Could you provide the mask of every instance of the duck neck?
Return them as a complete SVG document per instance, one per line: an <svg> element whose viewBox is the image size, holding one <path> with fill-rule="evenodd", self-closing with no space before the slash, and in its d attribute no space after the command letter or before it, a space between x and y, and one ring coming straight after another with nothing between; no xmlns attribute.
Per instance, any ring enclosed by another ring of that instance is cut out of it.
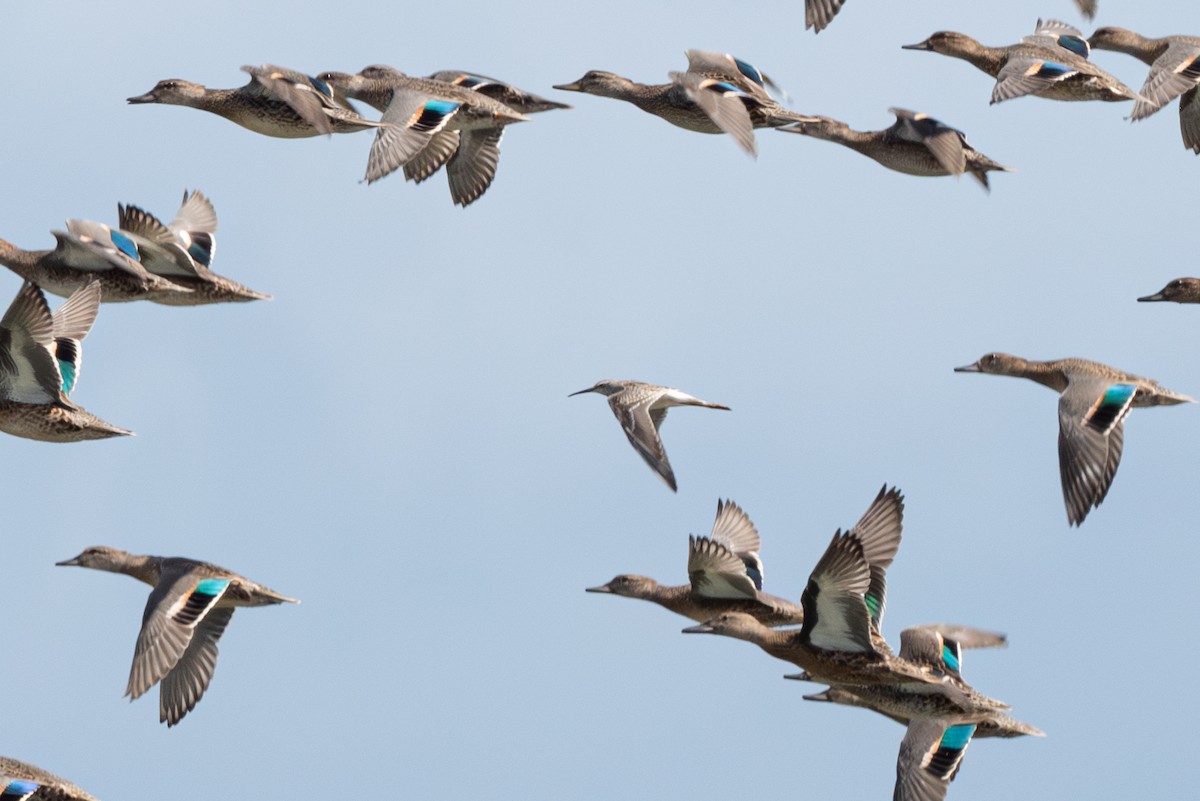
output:
<svg viewBox="0 0 1200 801"><path fill-rule="evenodd" d="M386 110L393 97L395 87L380 79L372 79L363 82L360 86L355 87L352 93L348 92L347 95L353 99L359 100L382 112Z"/></svg>
<svg viewBox="0 0 1200 801"><path fill-rule="evenodd" d="M21 277L27 280L32 280L35 267L40 257L51 251L25 251L0 238L0 263L6 266Z"/></svg>
<svg viewBox="0 0 1200 801"><path fill-rule="evenodd" d="M161 557L129 554L127 560L114 572L120 572L137 579L152 586L156 586L159 582L161 574Z"/></svg>
<svg viewBox="0 0 1200 801"><path fill-rule="evenodd" d="M875 142L875 137L870 133L844 128L831 133L827 138L861 153L866 153Z"/></svg>
<svg viewBox="0 0 1200 801"><path fill-rule="evenodd" d="M977 68L993 76L997 76L1004 62L1004 57L1001 50L983 45L972 39L973 45L962 49L951 55L967 61Z"/></svg>
<svg viewBox="0 0 1200 801"><path fill-rule="evenodd" d="M1052 362L1027 361L1021 376L1029 379L1048 387L1057 392L1061 393L1066 390L1068 382L1065 373Z"/></svg>
<svg viewBox="0 0 1200 801"><path fill-rule="evenodd" d="M657 86L652 86L631 81L623 78L620 83L611 83L605 87L605 96L630 102L643 110L652 112L657 106L662 94L672 89L673 85L668 84Z"/></svg>
<svg viewBox="0 0 1200 801"><path fill-rule="evenodd" d="M764 626L756 628L754 636L751 640L767 653L778 659L797 664L797 655L800 649L799 638L799 630L779 630Z"/></svg>
<svg viewBox="0 0 1200 801"><path fill-rule="evenodd" d="M691 585L680 585L678 586L655 586L652 591L646 594L644 598L658 604L671 611L690 618L693 606L690 602Z"/></svg>
<svg viewBox="0 0 1200 801"><path fill-rule="evenodd" d="M1138 59L1151 66L1167 49L1170 45L1169 39L1165 38L1156 39L1142 36L1130 30L1122 40L1104 48L1124 53Z"/></svg>
<svg viewBox="0 0 1200 801"><path fill-rule="evenodd" d="M204 94L199 97L189 98L187 105L216 114L237 123L240 115L245 112L245 104L238 102L238 89L205 89Z"/></svg>

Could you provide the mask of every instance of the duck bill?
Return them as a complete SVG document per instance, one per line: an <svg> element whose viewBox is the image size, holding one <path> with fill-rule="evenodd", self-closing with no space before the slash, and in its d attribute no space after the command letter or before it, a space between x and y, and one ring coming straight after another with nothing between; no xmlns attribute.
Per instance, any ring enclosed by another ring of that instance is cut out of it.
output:
<svg viewBox="0 0 1200 801"><path fill-rule="evenodd" d="M825 690L823 692L801 696L806 700L825 702L833 702L829 695L830 690ZM787 677L791 679L791 676Z"/></svg>
<svg viewBox="0 0 1200 801"><path fill-rule="evenodd" d="M552 85L552 88L559 90L579 92L582 91L579 80L574 82L557 85Z"/></svg>
<svg viewBox="0 0 1200 801"><path fill-rule="evenodd" d="M1155 302L1164 301L1165 299L1162 292L1161 292L1150 295L1137 298L1137 302Z"/></svg>
<svg viewBox="0 0 1200 801"><path fill-rule="evenodd" d="M127 98L127 103L132 104L142 104L153 103L157 101L157 98L153 90L143 95Z"/></svg>
<svg viewBox="0 0 1200 801"><path fill-rule="evenodd" d="M79 566L79 556L66 560L60 561L55 563L56 566Z"/></svg>
<svg viewBox="0 0 1200 801"><path fill-rule="evenodd" d="M585 588L585 592L594 593L600 593L611 594L612 591L608 584Z"/></svg>
<svg viewBox="0 0 1200 801"><path fill-rule="evenodd" d="M682 629L682 633L714 633L714 627L708 624L700 624Z"/></svg>
<svg viewBox="0 0 1200 801"><path fill-rule="evenodd" d="M812 677L806 671L804 672L790 674L786 674L782 677L787 680L804 681L808 682L812 681Z"/></svg>
<svg viewBox="0 0 1200 801"><path fill-rule="evenodd" d="M971 373L975 373L982 372L977 362L970 364L954 368L954 372Z"/></svg>
<svg viewBox="0 0 1200 801"><path fill-rule="evenodd" d="M931 50L931 49L928 39L919 43L901 46L901 49L925 51Z"/></svg>

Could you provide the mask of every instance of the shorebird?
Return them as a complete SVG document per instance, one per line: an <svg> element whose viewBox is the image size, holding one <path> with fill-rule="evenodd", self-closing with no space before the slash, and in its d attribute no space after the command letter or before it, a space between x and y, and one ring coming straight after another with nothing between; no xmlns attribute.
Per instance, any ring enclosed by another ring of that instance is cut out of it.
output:
<svg viewBox="0 0 1200 801"><path fill-rule="evenodd" d="M77 290L52 314L41 290L35 284L25 283L0 321L0 430L13 435L47 442L72 442L130 435L130 431L111 425L72 402L68 397L77 384L82 358L81 341L87 336L97 315L101 297L100 283L94 281Z"/></svg>
<svg viewBox="0 0 1200 801"><path fill-rule="evenodd" d="M59 777L33 765L14 759L0 756L0 800L5 801L97 801L94 797L75 785Z"/></svg>
<svg viewBox="0 0 1200 801"><path fill-rule="evenodd" d="M1131 408L1197 402L1193 398L1166 389L1152 380L1121 371L1104 364L1079 358L1033 361L1002 353L989 353L972 364L955 368L955 372L976 372L1029 378L1060 393L1058 447L1061 480L1069 525L1081 525L1090 510L1103 502L1118 468L1123 446L1123 421Z"/></svg>
<svg viewBox="0 0 1200 801"><path fill-rule="evenodd" d="M968 171L986 190L990 189L987 171L1013 171L974 149L967 141L965 134L925 114L892 107L889 112L896 116L896 122L888 128L880 131L864 132L852 130L847 124L831 118L819 117L777 130L805 135L838 143L869 157L887 168L906 174L921 176L961 175Z"/></svg>
<svg viewBox="0 0 1200 801"><path fill-rule="evenodd" d="M604 585L587 588L586 592L605 593L651 601L701 623L724 611L738 611L750 614L765 625L776 626L803 623L803 609L789 601L763 592L763 566L759 553L761 546L759 534L747 514L733 501L718 501L716 515L710 535L706 537L689 536L688 569L690 584L666 587L647 577L627 574L619 575Z"/></svg>
<svg viewBox="0 0 1200 801"><path fill-rule="evenodd" d="M77 566L126 574L154 587L148 599L125 694L135 700L160 681L160 721L172 726L178 723L202 698L212 678L218 654L217 643L230 621L235 608L299 602L218 566L186 558L135 555L110 547L88 547L76 557L55 563L60 566Z"/></svg>
<svg viewBox="0 0 1200 801"><path fill-rule="evenodd" d="M606 379L598 382L592 387L572 393L567 397L588 393L598 393L606 396L610 406L634 448L650 467L656 471L673 491L677 491L677 484L658 431L670 407L697 406L730 411L728 406L707 402L673 388L634 381Z"/></svg>

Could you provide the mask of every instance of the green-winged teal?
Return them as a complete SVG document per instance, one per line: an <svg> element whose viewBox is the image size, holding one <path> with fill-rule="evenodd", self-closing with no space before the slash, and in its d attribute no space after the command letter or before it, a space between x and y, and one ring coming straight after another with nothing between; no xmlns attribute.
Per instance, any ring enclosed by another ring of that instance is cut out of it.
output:
<svg viewBox="0 0 1200 801"><path fill-rule="evenodd" d="M688 49L688 71L669 73L672 83L653 85L640 84L610 72L591 71L572 83L557 85L553 88L624 100L681 128L702 133L728 133L747 153L756 154L753 128L780 127L812 118L786 109L768 94L767 88L775 86L765 75L747 62L729 55Z"/></svg>
<svg viewBox="0 0 1200 801"><path fill-rule="evenodd" d="M848 533L838 530L811 574L801 597L804 620L800 629L780 630L767 627L748 614L727 611L702 624L684 629L685 633L719 634L753 642L772 656L802 667L817 680L832 684L896 684L908 687L914 692L931 692L962 699L965 695L948 681L947 677L925 667L893 656L878 631L886 605L886 571L898 549L901 537L900 493L884 488L863 517Z"/></svg>
<svg viewBox="0 0 1200 801"><path fill-rule="evenodd" d="M131 435L130 431L111 425L73 403L68 396L77 384L82 357L81 343L92 327L100 302L100 288L98 282L92 282L78 290L52 314L41 291L36 285L26 282L0 321L0 430L13 435L48 442L73 442Z"/></svg>
<svg viewBox="0 0 1200 801"><path fill-rule="evenodd" d="M951 781L959 770L967 747L977 728L976 724L946 724L937 718L918 718L909 724L899 749L896 767L897 776L892 801L940 801L945 798Z"/></svg>
<svg viewBox="0 0 1200 801"><path fill-rule="evenodd" d="M1154 294L1137 298L1141 302L1171 301L1178 303L1200 303L1200 278L1184 277L1171 281L1161 290Z"/></svg>
<svg viewBox="0 0 1200 801"><path fill-rule="evenodd" d="M930 51L962 59L997 79L991 99L994 103L1029 94L1053 100L1074 101L1096 100L1111 101L1137 100L1140 96L1113 76L1045 35L1035 35L1018 44L1000 47L989 47L964 34L950 31L939 31L918 44L906 45L902 49Z"/></svg>
<svg viewBox="0 0 1200 801"><path fill-rule="evenodd" d="M97 801L94 797L70 782L33 765L11 758L0 756L0 798L4 801Z"/></svg>
<svg viewBox="0 0 1200 801"><path fill-rule="evenodd" d="M633 447L645 461L667 484L673 491L677 491L677 484L658 431L670 408L680 406L697 406L716 409L729 410L728 406L707 402L674 388L627 380L606 379L598 382L592 387L572 393L567 397L588 393L595 393L604 395Z"/></svg>
<svg viewBox="0 0 1200 801"><path fill-rule="evenodd" d="M1166 389L1153 380L1127 373L1097 362L1076 358L1034 361L1002 353L990 353L972 364L956 368L955 372L975 372L1028 378L1059 393L1059 459L1061 480L1069 524L1080 525L1091 509L1099 506L1105 498L1118 467L1123 445L1123 421L1131 408L1196 402L1193 398Z"/></svg>
<svg viewBox="0 0 1200 801"><path fill-rule="evenodd" d="M564 110L573 108L568 104L550 100L493 78L479 74L457 70L441 70L427 76L427 79L447 83L474 91L489 97L522 114L540 113L551 110Z"/></svg>
<svg viewBox="0 0 1200 801"><path fill-rule="evenodd" d="M818 117L778 130L801 134L838 143L869 157L887 168L906 174L921 176L960 175L968 171L985 189L989 189L988 171L1012 171L971 147L963 133L926 115L893 107L890 111L898 118L892 126L884 130L865 132L853 130L845 123L827 117Z"/></svg>
<svg viewBox="0 0 1200 801"><path fill-rule="evenodd" d="M192 107L216 114L257 133L280 138L302 138L334 133L350 133L372 128L380 128L382 123L364 119L352 110L340 104L334 92L323 82L299 72L271 65L241 67L252 78L245 86L231 89L209 89L202 85L179 79L162 80L148 93L127 99L130 104L158 103Z"/></svg>
<svg viewBox="0 0 1200 801"><path fill-rule="evenodd" d="M621 574L602 586L587 588L587 592L606 593L651 601L695 621L703 622L724 611L746 612L768 627L803 623L803 608L786 600L763 592L763 568L759 553L761 546L759 534L747 514L733 501L718 501L716 516L709 537L689 536L688 569L690 584L664 587L653 579L637 575Z"/></svg>
<svg viewBox="0 0 1200 801"><path fill-rule="evenodd" d="M323 72L319 77L338 90L364 102L383 112L391 103L396 86L406 78L408 85L420 90L432 87L443 94L448 86L475 92L523 115L558 109L570 109L569 105L555 102L486 76L454 70L441 70L425 78L412 78L390 67L372 67L357 75L338 72ZM497 146L502 131L490 135L486 129L471 131L448 125L430 135L427 144L402 164L405 179L419 183L430 177L449 161L447 176L454 203L465 206L483 194L493 180L498 158L498 149L493 153L490 142L495 137ZM473 113L469 108L464 114L464 119Z"/></svg>
<svg viewBox="0 0 1200 801"><path fill-rule="evenodd" d="M58 566L79 566L128 575L153 587L146 606L125 694L135 700L160 681L160 721L174 726L200 701L210 683L217 659L217 643L230 621L235 608L299 602L216 565L186 558L135 555L114 548L99 546L88 548L72 559L57 562Z"/></svg>
<svg viewBox="0 0 1200 801"><path fill-rule="evenodd" d="M1089 40L1092 48L1122 52L1139 59L1152 67L1140 93L1141 97L1135 104L1131 117L1135 121L1151 115L1176 97L1180 97L1179 113L1182 137L1186 147L1200 155L1200 37L1179 35L1156 38L1148 38L1129 30L1116 27L1105 27L1097 30Z"/></svg>
<svg viewBox="0 0 1200 801"><path fill-rule="evenodd" d="M190 305L270 299L269 295L257 292L211 271L210 267L215 251L216 215L210 200L199 191L185 192L180 209L171 223L165 225L153 215L136 206L118 205L119 225L122 232L130 236L138 248L141 264L149 271L187 288L191 292L166 295L159 302L170 305Z"/></svg>
<svg viewBox="0 0 1200 801"><path fill-rule="evenodd" d="M1052 49L1061 48L1086 59L1090 56L1090 46L1087 40L1079 29L1066 23L1052 19L1043 21L1040 17L1036 24L1034 34L1022 38L1022 43L1034 44Z"/></svg>
<svg viewBox="0 0 1200 801"><path fill-rule="evenodd" d="M104 224L74 219L67 221L67 231L51 231L57 242L53 250L24 250L0 238L0 262L21 277L56 295L66 297L92 281L99 282L103 302L125 302L137 300L169 302L193 291L150 272L141 264L138 248L129 236Z"/></svg>
<svg viewBox="0 0 1200 801"><path fill-rule="evenodd" d="M944 798L950 781L957 771L971 736L1013 737L1023 735L1044 736L1042 732L999 711L1006 706L975 691L960 681L961 652L963 647L982 647L1004 643L1003 636L958 626L951 633L957 640L943 633L938 626L923 626L902 631L901 657L938 673L947 674L966 694L965 702L956 702L936 693L914 693L895 686L857 686L835 687L806 698L874 709L906 725L907 730L899 750L894 798L900 801L933 801Z"/></svg>
<svg viewBox="0 0 1200 801"><path fill-rule="evenodd" d="M906 726L914 719L924 717L940 717L953 722L968 722L977 724L976 737L1013 737L1025 735L1044 736L1043 732L1002 712L1007 706L978 692L961 680L962 651L969 648L998 647L1007 643L1003 635L968 627L933 624L906 629L901 634L901 657L928 667L936 673L947 675L966 693L965 704L959 704L937 695L907 693L904 689L885 685L831 687L819 693L804 696L805 700L820 701L871 709ZM809 682L812 677L804 673L785 677Z"/></svg>
<svg viewBox="0 0 1200 801"><path fill-rule="evenodd" d="M492 183L498 163L500 144L506 125L527 120L525 115L486 94L468 87L433 79L412 77L387 65L371 65L354 75L332 72L322 73L322 77L347 96L367 103L383 112L382 119L387 125L378 132L369 157L365 180L371 184L403 166L409 180L423 180L445 163L453 202L464 207L478 199Z"/></svg>

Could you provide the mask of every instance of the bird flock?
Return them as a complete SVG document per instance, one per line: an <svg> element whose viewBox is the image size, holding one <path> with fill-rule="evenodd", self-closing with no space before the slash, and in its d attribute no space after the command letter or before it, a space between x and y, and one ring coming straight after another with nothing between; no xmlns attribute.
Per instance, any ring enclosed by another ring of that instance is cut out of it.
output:
<svg viewBox="0 0 1200 801"><path fill-rule="evenodd" d="M760 535L747 513L733 501L721 499L708 537L689 536L688 584L666 586L642 575L624 574L586 591L649 600L696 622L682 631L743 639L802 670L787 678L829 685L806 699L874 710L902 724L894 798L904 801L943 799L973 737L1043 736L1041 730L1008 715L1009 705L978 692L962 678L963 651L1005 645L1005 635L956 624L930 624L904 629L897 654L880 634L886 605L887 573L900 548L905 498L897 488L884 485L856 525L836 532L809 576L798 603L765 593ZM91 414L71 400L82 370L82 348L103 303L145 301L180 307L270 298L214 272L217 220L213 204L201 191L189 191L169 224L137 206L119 204L115 224L69 218L51 250L25 250L0 239L0 261L25 281L0 321L0 431L46 442L77 442L132 434ZM256 133L283 139L374 131L363 180L370 184L398 171L419 184L445 168L453 204L466 207L481 198L495 178L506 127L541 112L572 108L482 75L449 69L418 78L384 65L311 75L272 65L245 67L250 82L236 89L212 89L181 79L164 80L127 103L189 106L218 114ZM988 172L1011 170L974 149L961 132L922 113L893 107L896 123L884 130L863 133L831 118L795 112L782 104L778 85L750 63L728 54L688 50L686 71L670 72L667 84L646 85L597 69L554 89L620 99L688 131L728 135L743 151L756 155L755 129L769 128L840 143L896 171L921 176L971 175L988 189ZM1038 20L1033 33L1014 45L990 48L963 34L943 30L905 48L959 57L995 78L991 103L1032 95L1055 100L1133 101L1132 120L1145 119L1178 98L1184 146L1200 155L1200 37L1176 36L1151 39L1122 28L1103 27L1088 37L1063 22ZM187 558L140 555L95 545L57 564L123 573L151 586L125 692L132 700L160 686L160 721L175 727L202 699L216 667L218 643L237 607L300 603L220 566ZM1119 466L1129 409L1196 402L1148 379L1082 358L1035 361L992 352L955 371L1026 377L1059 392L1059 464L1068 524L1078 526L1106 497ZM572 394L603 394L633 448L674 492L678 483L659 434L669 408L683 406L730 410L670 387L612 378ZM93 799L88 793L60 777L15 759L0 757L0 801ZM1150 65L1150 74L1136 92L1090 61L1092 49L1121 51ZM1178 278L1140 302L1200 303L1200 278ZM843 0L806 0L806 26L820 33L840 10ZM380 112L379 120L363 117L351 101L359 101ZM67 298L52 311L44 292ZM1090 18L1096 4L1076 1Z"/></svg>

